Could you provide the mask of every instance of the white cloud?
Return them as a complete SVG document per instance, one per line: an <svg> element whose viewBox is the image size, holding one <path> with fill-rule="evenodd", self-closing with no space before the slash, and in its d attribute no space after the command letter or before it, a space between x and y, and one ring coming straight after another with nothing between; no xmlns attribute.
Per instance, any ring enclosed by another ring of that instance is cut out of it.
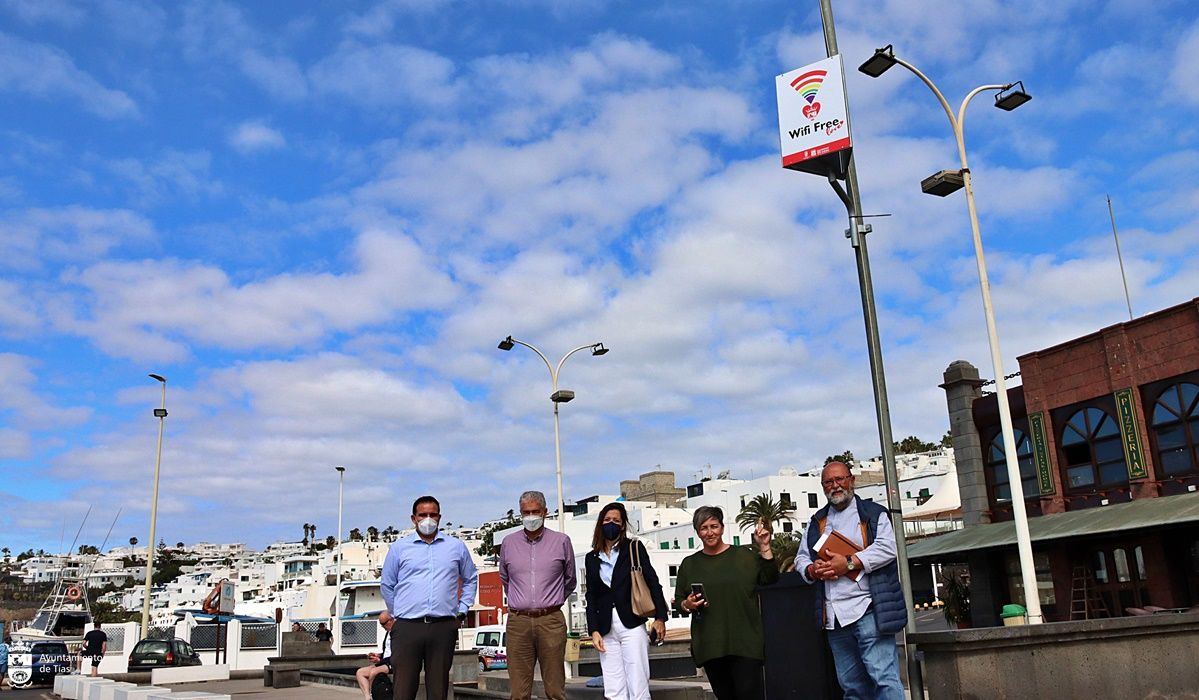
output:
<svg viewBox="0 0 1199 700"><path fill-rule="evenodd" d="M384 36L392 32L399 17L403 15L427 16L435 13L451 3L447 0L382 0L363 12L350 15L345 21L345 30L350 33L368 36Z"/></svg>
<svg viewBox="0 0 1199 700"><path fill-rule="evenodd" d="M60 406L40 393L39 382L43 380L36 372L42 363L32 358L12 353L0 353L0 385L6 388L0 394L0 422L4 427L0 432L0 440L10 452L9 456L27 457L34 443L33 432L52 428L59 429L77 426L87 420L93 414L89 408Z"/></svg>
<svg viewBox="0 0 1199 700"><path fill-rule="evenodd" d="M1193 105L1199 104L1199 76L1186 67L1193 62L1193 57L1199 54L1199 22L1195 22L1181 34L1173 56L1169 77L1173 94L1185 100Z"/></svg>
<svg viewBox="0 0 1199 700"><path fill-rule="evenodd" d="M43 99L64 96L77 99L82 107L106 119L138 117L139 111L134 101L124 92L105 87L89 74L76 67L74 62L66 52L47 45L34 43L0 32L0 90L15 91Z"/></svg>
<svg viewBox="0 0 1199 700"><path fill-rule="evenodd" d="M195 200L201 197L219 195L224 191L223 184L211 177L211 155L205 151L188 151L168 150L159 156L147 159L125 158L112 161L105 165L109 170L128 183L130 199L143 206L154 206L180 197L189 200Z"/></svg>
<svg viewBox="0 0 1199 700"><path fill-rule="evenodd" d="M417 104L447 106L458 94L452 83L454 67L451 61L435 53L413 46L386 44L366 46L347 42L334 53L318 62L308 72L315 91L374 107L386 107L413 103Z"/></svg>
<svg viewBox="0 0 1199 700"><path fill-rule="evenodd" d="M194 2L185 6L181 35L184 54L194 62L207 65L217 62L235 65L245 76L272 96L288 100L300 99L308 94L307 82L296 61L284 55L250 24L241 7L216 0L207 2Z"/></svg>
<svg viewBox="0 0 1199 700"><path fill-rule="evenodd" d="M41 321L34 305L20 286L13 282L5 280L0 280L0 335L12 337L26 334L41 327Z"/></svg>
<svg viewBox="0 0 1199 700"><path fill-rule="evenodd" d="M257 121L247 121L238 125L229 136L229 142L235 149L244 154L280 148L286 145L285 138L281 132Z"/></svg>
<svg viewBox="0 0 1199 700"><path fill-rule="evenodd" d="M65 276L68 283L82 290L77 301L82 311L62 311L57 319L63 330L88 337L107 352L122 356L175 361L188 356L190 345L247 350L257 348L288 348L324 339L332 332L349 331L395 319L401 313L442 307L454 298L454 285L411 240L395 232L371 230L359 235L353 251L358 270L350 273L284 273L237 286L221 268L177 261L103 262Z"/></svg>
<svg viewBox="0 0 1199 700"><path fill-rule="evenodd" d="M85 261L100 257L128 242L145 242L153 237L153 226L147 219L129 210L100 210L75 205L57 209L35 209L11 210L0 215L0 265L20 269L38 268L47 262L62 262Z"/></svg>

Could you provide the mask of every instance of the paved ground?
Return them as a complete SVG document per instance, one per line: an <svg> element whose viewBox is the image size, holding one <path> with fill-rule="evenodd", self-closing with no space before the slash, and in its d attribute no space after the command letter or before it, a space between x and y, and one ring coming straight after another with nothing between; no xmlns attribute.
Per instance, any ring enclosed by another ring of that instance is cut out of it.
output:
<svg viewBox="0 0 1199 700"><path fill-rule="evenodd" d="M234 696L252 696L259 698L309 700L328 698L351 700L356 697L361 697L360 691L356 688L337 687L325 685L305 685L298 688L282 689L265 688L261 679L246 679L244 680L217 681L171 686L165 686L177 690L189 690L227 694ZM6 687L0 696L7 700L50 700L56 698L52 692L52 687L45 687L20 690L11 690Z"/></svg>

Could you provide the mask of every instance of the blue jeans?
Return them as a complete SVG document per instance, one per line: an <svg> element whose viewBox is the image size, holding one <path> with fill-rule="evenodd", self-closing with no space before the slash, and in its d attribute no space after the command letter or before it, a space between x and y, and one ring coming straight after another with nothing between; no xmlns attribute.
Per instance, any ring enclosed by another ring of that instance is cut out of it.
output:
<svg viewBox="0 0 1199 700"><path fill-rule="evenodd" d="M900 680L897 656L897 647L894 636L879 634L873 609L868 609L862 618L849 625L828 631L828 640L833 655L839 683L843 689L845 700L904 700L904 691Z"/></svg>

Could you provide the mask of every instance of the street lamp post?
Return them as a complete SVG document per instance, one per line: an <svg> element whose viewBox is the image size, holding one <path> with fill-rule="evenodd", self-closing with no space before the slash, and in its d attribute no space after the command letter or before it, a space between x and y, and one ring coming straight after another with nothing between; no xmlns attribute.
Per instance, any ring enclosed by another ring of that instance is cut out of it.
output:
<svg viewBox="0 0 1199 700"><path fill-rule="evenodd" d="M924 686L921 665L916 647L907 636L916 630L916 623L907 553L906 535L900 494L881 340L874 294L867 239L872 230L870 224L865 223L854 155L850 150L845 167L845 188L840 185L837 175L831 172L827 175L828 182L846 207L849 226L845 234L854 250L868 354L887 500L887 506L891 514L896 546L896 561L907 620L902 639L910 698L923 698ZM827 56L839 55L839 51L831 0L821 0L820 9Z"/></svg>
<svg viewBox="0 0 1199 700"><path fill-rule="evenodd" d="M165 421L168 412L165 407L166 397L166 377L156 374L149 374L149 376L160 383L162 388L161 408L154 409L153 414L160 421L158 434L151 504L149 537L147 544L147 561L145 579L145 586L140 634L143 639L147 637L149 629L149 617L151 600L156 534L156 522L162 447Z"/></svg>
<svg viewBox="0 0 1199 700"><path fill-rule="evenodd" d="M877 77L894 65L901 65L917 76L934 93L949 119L955 138L961 166L960 171L942 171L924 180L921 188L926 193L944 197L960 188L965 189L994 374L998 406L1017 537L1017 545L1029 622L1035 625L1043 621L1032 551L1026 509L999 342L996 326L970 171L964 141L964 113L974 97L985 91L996 91L995 106L1008 112L1032 99L1021 82L979 86L968 93L962 101L956 115L945 97L929 78L914 66L895 55L892 46L876 49L876 53L859 67L859 71L871 77Z"/></svg>
<svg viewBox="0 0 1199 700"><path fill-rule="evenodd" d="M336 466L335 469L339 475L338 504L337 543L335 551L336 567L336 583L334 621L336 629L335 642L340 652L342 630L340 622L341 612L341 602L340 598L342 578L342 524L343 504L344 466Z"/></svg>
<svg viewBox="0 0 1199 700"><path fill-rule="evenodd" d="M553 404L555 453L558 506L559 531L564 532L565 523L559 423L559 404L569 402L575 398L575 394L572 390L558 389L558 379L562 366L571 355L589 348L594 356L602 356L609 351L599 342L580 346L565 354L555 367L539 349L532 345L509 335L497 345L500 350L509 351L517 344L531 349L542 359L550 373L552 382L552 391L550 399Z"/></svg>

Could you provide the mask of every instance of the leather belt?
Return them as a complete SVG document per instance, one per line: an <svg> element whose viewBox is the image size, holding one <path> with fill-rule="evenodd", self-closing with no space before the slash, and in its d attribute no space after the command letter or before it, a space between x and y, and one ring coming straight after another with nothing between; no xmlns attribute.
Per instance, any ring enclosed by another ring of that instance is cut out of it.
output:
<svg viewBox="0 0 1199 700"><path fill-rule="evenodd" d="M413 618L395 618L402 622L415 623L421 623L426 624L454 620L456 616L437 616L425 615L425 616Z"/></svg>
<svg viewBox="0 0 1199 700"><path fill-rule="evenodd" d="M545 616L559 611L561 607L547 607L545 608L529 609L525 610L509 609L510 613L522 616L533 617L533 618Z"/></svg>

